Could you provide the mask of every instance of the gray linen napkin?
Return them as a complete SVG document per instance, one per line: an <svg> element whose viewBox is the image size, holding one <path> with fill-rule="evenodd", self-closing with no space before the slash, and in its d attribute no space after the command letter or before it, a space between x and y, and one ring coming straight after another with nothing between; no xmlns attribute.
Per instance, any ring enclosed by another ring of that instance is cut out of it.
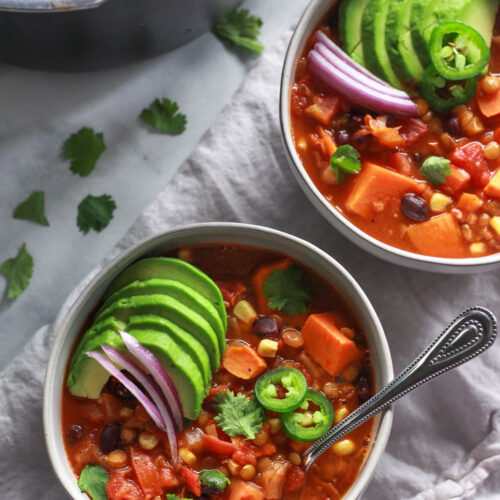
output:
<svg viewBox="0 0 500 500"><path fill-rule="evenodd" d="M251 222L284 230L314 243L340 261L354 276L369 296L386 330L396 370L404 368L441 330L456 313L468 306L480 304L499 314L500 278L499 272L473 276L450 276L413 271L383 262L355 247L336 232L316 213L294 180L285 160L278 123L278 98L281 67L289 33L265 53L229 106L219 117L196 149L171 182L135 222L107 260L137 241L156 232L192 222L213 221ZM470 498L494 500L500 498L500 361L498 344L480 358L428 384L397 404L392 434L387 450L364 497L370 499L456 500ZM46 326L39 330L21 353L0 375L0 494L1 500L38 499L56 500L66 498L49 465L43 440L41 409L43 377L54 329ZM84 285L99 269L94 269L63 306L59 318L63 316Z"/></svg>

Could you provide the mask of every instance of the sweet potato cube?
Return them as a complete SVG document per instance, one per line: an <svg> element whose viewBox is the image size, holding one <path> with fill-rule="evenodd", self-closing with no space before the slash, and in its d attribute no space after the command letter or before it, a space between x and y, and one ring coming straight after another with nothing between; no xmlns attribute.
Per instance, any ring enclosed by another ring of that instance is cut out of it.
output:
<svg viewBox="0 0 500 500"><path fill-rule="evenodd" d="M500 167L494 174L484 189L484 192L488 195L493 197L500 198Z"/></svg>
<svg viewBox="0 0 500 500"><path fill-rule="evenodd" d="M482 201L477 195L469 193L462 193L457 203L455 208L456 208L462 212L468 214L476 212L480 207L482 205Z"/></svg>
<svg viewBox="0 0 500 500"><path fill-rule="evenodd" d="M446 213L435 217L425 222L415 224L409 227L407 233L411 241L419 253L440 257L464 257L464 244L458 224L454 216L450 213Z"/></svg>
<svg viewBox="0 0 500 500"><path fill-rule="evenodd" d="M462 169L450 165L450 174L446 176L446 179L444 183L439 186L445 193L450 194L454 194L462 192L470 181L470 177L469 173Z"/></svg>
<svg viewBox="0 0 500 500"><path fill-rule="evenodd" d="M423 185L404 175L369 162L365 162L346 201L346 208L351 212L366 218L370 218L374 213L374 203L382 203L385 205L388 201L401 199L403 195L410 192L421 193L423 189Z"/></svg>
<svg viewBox="0 0 500 500"><path fill-rule="evenodd" d="M319 314L311 314L306 321L302 329L302 333L306 350L313 360L332 376L337 376L350 364L361 359L362 354L353 341L340 332L335 323L335 315L331 313L321 313Z"/></svg>
<svg viewBox="0 0 500 500"><path fill-rule="evenodd" d="M222 366L230 373L236 377L246 380L252 379L263 372L267 366L264 360L254 349L247 345L240 346L230 345L226 349L222 359Z"/></svg>

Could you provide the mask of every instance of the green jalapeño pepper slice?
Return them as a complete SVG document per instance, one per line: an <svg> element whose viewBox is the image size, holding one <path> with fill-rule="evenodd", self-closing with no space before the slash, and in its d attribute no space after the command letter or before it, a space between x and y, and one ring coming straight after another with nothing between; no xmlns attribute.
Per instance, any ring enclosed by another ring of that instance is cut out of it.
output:
<svg viewBox="0 0 500 500"><path fill-rule="evenodd" d="M288 437L296 441L303 442L309 442L314 441L321 437L329 430L332 424L334 415L333 407L329 401L322 393L308 389L305 400L300 407L303 412L298 409L294 411L280 414L280 420L284 431Z"/></svg>
<svg viewBox="0 0 500 500"><path fill-rule="evenodd" d="M305 399L307 390L307 382L302 372L295 368L291 367L284 367L275 369L260 377L256 383L255 392L256 397L263 407L269 410L277 412L289 412L299 407ZM284 398L279 398L277 386L279 383L286 391Z"/></svg>
<svg viewBox="0 0 500 500"><path fill-rule="evenodd" d="M470 78L462 82L453 81L447 80L440 75L431 64L425 71L421 84L421 90L423 95L431 108L437 111L446 112L458 105L467 103L475 94L477 83L477 77Z"/></svg>
<svg viewBox="0 0 500 500"><path fill-rule="evenodd" d="M488 46L481 34L471 27L461 22L445 22L436 26L433 30L430 39L429 46L429 50L432 62L437 72L443 77L448 80L464 80L478 75L488 63L490 56L490 51Z"/></svg>

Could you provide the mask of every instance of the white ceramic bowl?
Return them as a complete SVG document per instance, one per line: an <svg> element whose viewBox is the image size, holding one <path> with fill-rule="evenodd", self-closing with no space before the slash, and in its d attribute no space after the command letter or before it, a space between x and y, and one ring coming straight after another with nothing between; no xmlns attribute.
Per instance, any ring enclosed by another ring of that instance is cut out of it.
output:
<svg viewBox="0 0 500 500"><path fill-rule="evenodd" d="M318 23L338 0L311 0L304 12L296 27L288 48L285 59L281 82L280 107L280 118L282 134L288 159L294 175L299 184L316 209L323 215L330 224L355 244L367 251L390 262L426 271L450 273L468 273L488 271L500 267L500 253L476 258L465 258L461 259L443 258L422 255L402 250L384 243L374 238L362 231L335 209L325 198L314 184L303 165L295 149L291 133L290 116L290 97L297 61L302 53L306 43Z"/></svg>
<svg viewBox="0 0 500 500"><path fill-rule="evenodd" d="M90 314L113 279L126 267L136 260L145 256L160 255L169 250L188 245L215 242L233 242L285 253L323 277L335 287L346 301L366 334L373 361L377 392L394 377L390 353L382 327L374 310L363 291L342 266L325 253L309 243L284 233L258 226L226 223L209 223L189 226L163 233L143 241L121 254L96 275L83 291L64 317L57 322L56 337L49 360L45 380L43 413L45 437L49 455L54 469L63 486L73 498L84 500L89 498L81 493L67 459L62 438L61 417L61 399L66 367L71 350L85 320ZM367 485L382 454L389 436L393 412L389 410L375 417L374 437L370 451L359 475L344 500L352 500L358 498Z"/></svg>

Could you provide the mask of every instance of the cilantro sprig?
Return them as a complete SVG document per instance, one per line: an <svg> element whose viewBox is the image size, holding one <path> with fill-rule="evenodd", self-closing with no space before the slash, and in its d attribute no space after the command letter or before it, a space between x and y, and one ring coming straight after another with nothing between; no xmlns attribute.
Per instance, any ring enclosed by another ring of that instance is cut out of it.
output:
<svg viewBox="0 0 500 500"><path fill-rule="evenodd" d="M109 474L103 467L96 465L88 464L81 472L78 482L81 491L88 493L92 500L107 500L108 498L106 490L106 485L109 480Z"/></svg>
<svg viewBox="0 0 500 500"><path fill-rule="evenodd" d="M161 99L155 99L148 108L143 109L140 115L141 120L153 128L159 131L170 134L175 135L181 134L185 130L187 122L186 115L180 113L178 104L166 98Z"/></svg>
<svg viewBox="0 0 500 500"><path fill-rule="evenodd" d="M18 297L28 286L33 274L34 262L33 258L26 249L26 243L23 243L16 256L5 261L3 263L0 267L0 273L4 274L9 279L9 285L7 295L8 300Z"/></svg>
<svg viewBox="0 0 500 500"><path fill-rule="evenodd" d="M84 127L77 132L71 135L65 142L63 148L63 154L65 158L71 161L70 170L74 173L83 177L89 175L93 170L99 158L106 148L102 133L95 133L92 128Z"/></svg>
<svg viewBox="0 0 500 500"><path fill-rule="evenodd" d="M361 170L361 164L359 160L359 153L353 146L346 144L338 147L331 157L330 161L330 165L337 178L337 185L344 181L348 174L358 174Z"/></svg>
<svg viewBox="0 0 500 500"><path fill-rule="evenodd" d="M421 172L424 177L429 180L432 184L437 185L441 184L445 182L447 176L451 174L450 164L450 160L442 157L436 156L431 156L426 159L423 163L421 167Z"/></svg>
<svg viewBox="0 0 500 500"><path fill-rule="evenodd" d="M107 226L113 217L113 213L116 208L116 204L110 195L104 194L97 197L89 194L87 197L82 200L78 206L77 225L82 232L86 234L92 229L99 232Z"/></svg>
<svg viewBox="0 0 500 500"><path fill-rule="evenodd" d="M223 474L217 470L203 470L200 474L199 479L201 483L204 487L204 491L211 493L208 494L215 495L223 491L230 484L230 480Z"/></svg>
<svg viewBox="0 0 500 500"><path fill-rule="evenodd" d="M214 397L214 407L218 413L214 419L228 436L244 435L248 439L254 439L257 433L261 430L265 417L264 410L256 400L252 399L241 393L235 394L231 390L219 391Z"/></svg>
<svg viewBox="0 0 500 500"><path fill-rule="evenodd" d="M268 304L271 309L277 309L289 315L303 314L307 309L312 293L309 285L303 281L303 271L298 266L290 266L283 270L274 269L271 273L265 280L263 284L263 294L268 300Z"/></svg>
<svg viewBox="0 0 500 500"><path fill-rule="evenodd" d="M13 217L17 219L28 220L32 221L44 226L50 226L44 212L44 191L35 191L24 201L19 204L14 211Z"/></svg>
<svg viewBox="0 0 500 500"><path fill-rule="evenodd" d="M250 15L248 10L244 9L240 9L229 14L227 18L215 25L213 32L218 38L236 47L239 47L258 54L262 53L264 46L257 39L260 34L260 29L263 23L260 17Z"/></svg>

